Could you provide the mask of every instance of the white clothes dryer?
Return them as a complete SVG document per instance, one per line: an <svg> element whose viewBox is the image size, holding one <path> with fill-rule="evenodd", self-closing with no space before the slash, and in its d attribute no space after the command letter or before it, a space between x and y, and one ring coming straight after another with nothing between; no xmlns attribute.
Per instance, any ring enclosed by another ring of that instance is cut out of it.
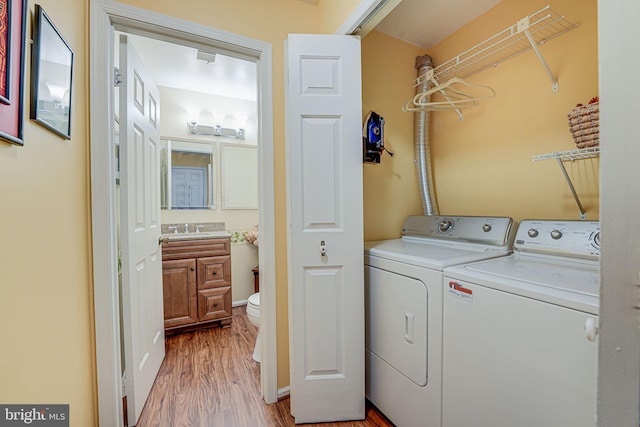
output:
<svg viewBox="0 0 640 427"><path fill-rule="evenodd" d="M368 399L396 425L404 427L419 426L441 426L441 379L443 271L447 266L504 256L510 254L509 241L513 222L511 218L497 217L439 216L409 216L405 222L401 239L365 243L365 299L366 394Z"/></svg>
<svg viewBox="0 0 640 427"><path fill-rule="evenodd" d="M520 223L514 245L514 253L508 257L445 268L443 347L443 427L489 426L496 427L595 427L598 332L600 227L595 221L567 221L527 220Z"/></svg>

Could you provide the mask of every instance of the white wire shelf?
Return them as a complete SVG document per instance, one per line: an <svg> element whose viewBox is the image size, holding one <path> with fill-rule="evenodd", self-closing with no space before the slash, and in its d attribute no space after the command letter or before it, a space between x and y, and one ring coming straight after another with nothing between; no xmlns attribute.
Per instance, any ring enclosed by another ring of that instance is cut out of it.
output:
<svg viewBox="0 0 640 427"><path fill-rule="evenodd" d="M556 160L557 163L572 194L580 212L580 220L586 220L586 211L578 195L570 177L563 163L565 161L571 161L595 158L599 156L600 150L600 146L598 146L579 149L536 155L533 156L533 161L548 160Z"/></svg>
<svg viewBox="0 0 640 427"><path fill-rule="evenodd" d="M596 147L591 147L566 151L543 154L533 155L533 161L537 161L554 159L558 159L561 161L570 161L594 158L599 156L600 150L600 146L594 146Z"/></svg>
<svg viewBox="0 0 640 427"><path fill-rule="evenodd" d="M550 76L556 85L557 84L537 47L579 26L569 21L564 17L554 12L548 5L546 7L522 19L500 32L434 68L432 77L435 81L444 82L453 77L467 77L490 67L494 67L507 60L531 49L535 50Z"/></svg>

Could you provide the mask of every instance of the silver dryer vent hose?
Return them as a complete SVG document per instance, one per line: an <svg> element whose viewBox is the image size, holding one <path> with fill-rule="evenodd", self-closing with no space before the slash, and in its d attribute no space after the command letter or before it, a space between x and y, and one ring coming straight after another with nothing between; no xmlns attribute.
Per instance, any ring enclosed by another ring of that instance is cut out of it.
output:
<svg viewBox="0 0 640 427"><path fill-rule="evenodd" d="M415 162L417 169L421 196L423 204L423 210L425 216L439 215L439 213L434 190L429 131L430 129L430 113L422 111L414 112L414 136ZM415 66L418 71L418 77L423 77L429 70L433 69L432 58L428 55L416 57L416 62ZM427 90L429 86L427 79L423 78L420 83L416 88L416 94L419 94ZM426 99L427 102L431 99Z"/></svg>

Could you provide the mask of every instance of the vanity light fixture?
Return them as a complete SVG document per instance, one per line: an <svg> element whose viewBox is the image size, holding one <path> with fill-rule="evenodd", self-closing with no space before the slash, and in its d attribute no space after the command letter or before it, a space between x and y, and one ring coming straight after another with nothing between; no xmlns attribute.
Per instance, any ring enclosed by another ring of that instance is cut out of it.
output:
<svg viewBox="0 0 640 427"><path fill-rule="evenodd" d="M187 122L187 128L189 133L195 135L199 135L218 136L237 139L245 139L245 129L241 128L236 129L230 128L224 128L219 125L209 126L205 125L201 125L196 122Z"/></svg>

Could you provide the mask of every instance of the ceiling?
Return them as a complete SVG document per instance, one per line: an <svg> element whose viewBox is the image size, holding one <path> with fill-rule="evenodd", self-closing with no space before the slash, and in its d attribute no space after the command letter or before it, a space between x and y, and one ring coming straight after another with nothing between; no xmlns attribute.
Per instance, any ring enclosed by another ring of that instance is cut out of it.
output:
<svg viewBox="0 0 640 427"><path fill-rule="evenodd" d="M196 59L197 49L135 35L129 35L133 45L152 78L157 85L253 101L257 100L257 68L255 63L217 53L213 62L208 62ZM497 4L500 0L403 0L378 25L375 29L390 36L426 50ZM299 0L315 5L318 0Z"/></svg>
<svg viewBox="0 0 640 427"><path fill-rule="evenodd" d="M463 26L499 3L502 0L402 0L399 5L395 8L379 23L375 29L392 37L427 50Z"/></svg>
<svg viewBox="0 0 640 427"><path fill-rule="evenodd" d="M257 65L253 62L217 53L213 62L196 59L197 49L195 48L135 35L128 35L135 50L140 57L151 77L157 86L169 87L252 101L257 101Z"/></svg>

